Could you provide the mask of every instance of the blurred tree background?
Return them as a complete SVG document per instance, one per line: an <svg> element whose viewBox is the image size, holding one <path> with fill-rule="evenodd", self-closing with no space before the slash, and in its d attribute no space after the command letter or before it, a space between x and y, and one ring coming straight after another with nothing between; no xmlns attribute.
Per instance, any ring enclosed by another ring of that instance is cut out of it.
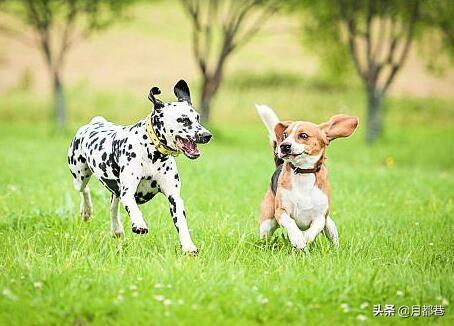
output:
<svg viewBox="0 0 454 326"><path fill-rule="evenodd" d="M352 63L364 86L367 97L367 122L366 141L373 142L381 135L383 127L383 100L389 88L407 60L412 43L417 39L427 43L429 37L431 45L439 49L444 49L451 62L454 54L454 2L443 0L366 0L362 1L348 0L339 0L303 1L291 2L302 9L302 23L304 27L303 32L306 42L317 46L319 55L327 66L327 71L333 75L344 76L348 70L348 60ZM441 57L439 52L435 57Z"/></svg>
<svg viewBox="0 0 454 326"><path fill-rule="evenodd" d="M55 125L58 130L65 129L67 121L67 113L64 86L63 69L67 53L75 43L82 38L86 38L95 31L105 28L110 24L119 19L122 9L133 1L114 0L1 0L0 8L5 13L16 18L32 31L31 35L24 31L24 26L19 25L13 26L6 23L0 24L0 31L21 41L29 45L38 47L45 61L52 84L54 103L54 112Z"/></svg>
<svg viewBox="0 0 454 326"><path fill-rule="evenodd" d="M0 26L1 36L7 36L36 47L44 59L53 92L53 113L56 129L65 129L67 114L63 67L71 56L74 45L97 31L111 26L115 22L120 22L111 34L115 39L108 45L103 45L103 54L83 52L83 48L73 56L79 62L93 61L90 71L79 75L90 83L104 75L106 79L117 80L121 88L133 84L115 77L130 71L132 82L142 78L154 84L173 76L200 81L196 90L200 100L196 105L200 110L204 122L210 121L213 107L224 116L231 115L230 108L235 105L247 105L267 99L259 93L246 104L236 102L235 98L224 97L216 109L215 95L221 92L227 75L228 84L246 89L270 83L288 93L293 85L309 77L326 86L353 89L357 80L362 83L365 96L365 113L367 124L366 140L373 143L383 133L385 98L396 81L416 43L418 51L424 60L419 60L418 65L425 63L430 70L440 75L453 67L453 2L440 0L410 0L406 1L370 0L361 1L345 0L298 1L248 0L237 1L229 0L189 0L169 1L81 0L0 0L1 20ZM36 77L39 67L29 67L16 77L28 85ZM301 57L292 53L298 45L298 39L302 40ZM176 17L172 26L165 20L167 11ZM121 53L125 56L112 67L114 56ZM247 120L246 113L237 108L234 114ZM121 102L117 91L115 101L108 99L110 105ZM179 47L171 49L171 42L176 42ZM5 73L5 81L15 77ZM92 110L108 110L103 105ZM139 60L128 60L133 53ZM79 69L71 68L73 76ZM244 67L238 72L239 61ZM142 83L141 88L151 87ZM140 67L140 72L131 66ZM80 101L73 101L76 107Z"/></svg>
<svg viewBox="0 0 454 326"><path fill-rule="evenodd" d="M192 25L192 35L194 56L202 78L200 105L202 122L208 122L212 99L221 85L227 60L234 50L248 42L259 30L269 17L279 9L279 1L249 0L240 1L232 0L181 0L184 9L190 17Z"/></svg>

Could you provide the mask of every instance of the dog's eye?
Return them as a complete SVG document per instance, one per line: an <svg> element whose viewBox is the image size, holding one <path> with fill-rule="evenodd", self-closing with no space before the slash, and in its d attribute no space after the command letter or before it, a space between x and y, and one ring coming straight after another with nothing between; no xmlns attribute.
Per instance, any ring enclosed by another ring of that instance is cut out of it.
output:
<svg viewBox="0 0 454 326"><path fill-rule="evenodd" d="M285 131L282 135L282 138L285 139L289 136L288 135Z"/></svg>
<svg viewBox="0 0 454 326"><path fill-rule="evenodd" d="M301 133L299 136L300 138L306 140L309 136L305 133Z"/></svg>

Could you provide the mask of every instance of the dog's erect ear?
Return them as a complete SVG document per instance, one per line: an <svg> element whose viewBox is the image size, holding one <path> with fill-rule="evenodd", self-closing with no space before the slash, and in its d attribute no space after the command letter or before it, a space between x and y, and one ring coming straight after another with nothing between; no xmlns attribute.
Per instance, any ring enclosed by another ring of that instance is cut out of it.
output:
<svg viewBox="0 0 454 326"><path fill-rule="evenodd" d="M331 141L337 138L346 137L350 136L354 132L358 125L359 119L355 117L343 114L339 114L334 116L328 121L319 125L320 129L326 134L328 141Z"/></svg>
<svg viewBox="0 0 454 326"><path fill-rule="evenodd" d="M159 95L161 92L159 88L157 87L152 87L149 92L148 98L153 104L155 109L161 108L165 106L164 105L163 102L156 98L154 95Z"/></svg>
<svg viewBox="0 0 454 326"><path fill-rule="evenodd" d="M283 137L284 132L292 122L293 121L282 121L278 123L275 125L274 130L276 136L276 140L277 144L279 144L283 141L285 137Z"/></svg>
<svg viewBox="0 0 454 326"><path fill-rule="evenodd" d="M180 102L185 101L191 105L192 105L191 101L189 88L186 82L187 81L181 80L177 82L177 83L174 87L174 93Z"/></svg>

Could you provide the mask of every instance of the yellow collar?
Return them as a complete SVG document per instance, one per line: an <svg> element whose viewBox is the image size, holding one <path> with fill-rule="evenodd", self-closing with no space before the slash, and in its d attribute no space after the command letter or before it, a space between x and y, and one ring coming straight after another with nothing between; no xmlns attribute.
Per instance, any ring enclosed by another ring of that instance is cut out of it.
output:
<svg viewBox="0 0 454 326"><path fill-rule="evenodd" d="M169 147L162 143L161 143L153 129L151 122L151 117L152 113L146 117L146 131L148 136L153 144L159 152L165 155L169 155L176 156L180 154L180 150L175 150Z"/></svg>

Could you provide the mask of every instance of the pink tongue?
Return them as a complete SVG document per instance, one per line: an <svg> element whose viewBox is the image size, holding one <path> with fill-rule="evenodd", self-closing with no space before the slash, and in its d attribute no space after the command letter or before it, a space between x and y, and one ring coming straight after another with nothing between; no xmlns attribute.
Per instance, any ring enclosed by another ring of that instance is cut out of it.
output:
<svg viewBox="0 0 454 326"><path fill-rule="evenodd" d="M186 139L182 139L178 142L183 146L181 146L184 151L192 155L200 153L199 152L198 150L197 145Z"/></svg>
<svg viewBox="0 0 454 326"><path fill-rule="evenodd" d="M188 152L190 152L192 154L196 154L198 153L198 149L196 145L194 143L188 142Z"/></svg>

